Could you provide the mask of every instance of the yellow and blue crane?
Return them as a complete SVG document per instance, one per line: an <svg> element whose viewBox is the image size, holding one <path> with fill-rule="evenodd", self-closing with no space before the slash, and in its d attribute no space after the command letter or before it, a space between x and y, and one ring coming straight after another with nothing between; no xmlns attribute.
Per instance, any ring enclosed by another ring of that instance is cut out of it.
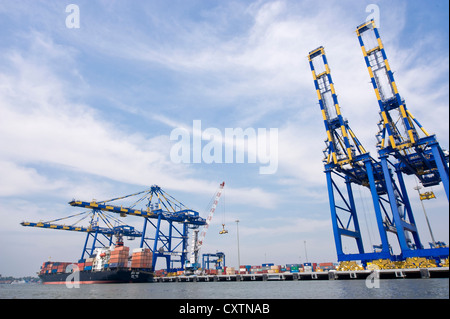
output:
<svg viewBox="0 0 450 319"><path fill-rule="evenodd" d="M449 247L424 248L421 242L406 188L403 175L415 175L424 186L438 185L442 180L448 199L448 157L440 147L435 136L429 134L407 108L405 102L400 96L377 29L373 20L357 26L357 34L377 98L380 109L381 120L379 124L380 130L378 136L378 159L372 158L356 137L341 113L324 48L320 47L310 52L308 58L327 134L324 164L327 182L334 236L339 261L358 260L365 262L375 259L388 259L395 260L413 257L441 258L449 255ZM381 244L376 246L381 250L371 253L364 250L352 188L352 183L370 188ZM343 253L342 236L355 238L359 253L349 254ZM401 251L400 255L393 255L386 232L395 232ZM346 186L344 192L339 189L336 177L343 179ZM420 137L415 125L422 131L425 137ZM336 195L341 200L339 205L336 201ZM388 159L392 155L394 160ZM396 112L399 118L395 117Z"/></svg>
<svg viewBox="0 0 450 319"><path fill-rule="evenodd" d="M349 125L348 121L342 115L324 47L319 47L309 53L308 57L311 70L327 135L326 144L324 163L327 182L334 237L339 261L355 260L369 260L390 258L390 249L385 227L385 220L390 220L390 216L382 217L386 210L383 206L380 196L386 193L384 177L380 163L369 155ZM360 185L371 189L374 209L376 214L381 241L381 251L375 252L365 250L354 197L352 185ZM343 237L354 238L359 252L345 255L343 247Z"/></svg>
<svg viewBox="0 0 450 319"><path fill-rule="evenodd" d="M53 224L56 220L48 222L23 222L22 226L38 227L50 229L58 229L72 231L86 232L87 234L83 250L82 259L85 253L91 256L95 248L108 246L112 244L112 235L133 238L140 237L140 248L149 248L153 254L152 264L154 268L159 257L166 260L166 269L170 272L183 269L187 258L188 234L190 228L196 229L207 224L206 220L200 216L198 212L187 207L156 185L152 185L149 189L132 194L107 200L99 201L94 200L90 201L73 200L69 202L70 206L90 209L88 211L70 216L73 217L84 214L91 216L90 224L85 227L81 226ZM133 227L126 224L111 215L111 213L117 214L121 217L132 216L142 217L144 221L142 232L138 232ZM136 199L131 205L118 205L111 202L122 201ZM99 234L110 239L108 243L100 241ZM108 227L100 227L101 222L105 223ZM92 243L91 250L88 249L90 239ZM117 226L112 225L112 219Z"/></svg>
<svg viewBox="0 0 450 319"><path fill-rule="evenodd" d="M379 106L381 119L378 124L380 129L377 137L379 141L377 145L379 157L386 180L386 186L394 219L396 231L400 245L402 258L411 257L433 257L438 258L449 254L449 248L424 249L414 223L414 218L404 181L404 175L415 175L424 187L433 186L442 183L448 200L449 196L449 178L448 163L449 159L440 146L436 136L429 133L412 114L407 108L405 100L401 97L378 30L373 19L358 26L356 32ZM399 193L403 198L406 209L406 214L402 214L394 203ZM389 174L390 168L396 172L398 183ZM413 246L408 239L408 234L412 234L414 241ZM406 223L404 218L407 214L411 224Z"/></svg>

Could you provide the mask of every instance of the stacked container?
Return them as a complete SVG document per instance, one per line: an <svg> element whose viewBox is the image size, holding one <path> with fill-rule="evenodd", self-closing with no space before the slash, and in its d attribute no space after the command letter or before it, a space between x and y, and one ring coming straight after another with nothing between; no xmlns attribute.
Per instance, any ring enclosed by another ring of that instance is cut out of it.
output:
<svg viewBox="0 0 450 319"><path fill-rule="evenodd" d="M291 273L298 273L300 268L298 264L290 264L285 266L288 268L289 268Z"/></svg>
<svg viewBox="0 0 450 319"><path fill-rule="evenodd" d="M131 268L151 268L152 266L152 252L147 248L138 248L133 250L131 265Z"/></svg>
<svg viewBox="0 0 450 319"><path fill-rule="evenodd" d="M251 265L240 265L240 266L239 270L240 274L246 274L250 273L251 267Z"/></svg>
<svg viewBox="0 0 450 319"><path fill-rule="evenodd" d="M60 273L65 273L68 265L73 264L69 262L44 262L42 266L41 267L40 274Z"/></svg>
<svg viewBox="0 0 450 319"><path fill-rule="evenodd" d="M304 272L312 272L316 270L317 264L318 263L305 263L303 264Z"/></svg>
<svg viewBox="0 0 450 319"><path fill-rule="evenodd" d="M325 271L334 270L335 268L334 264L331 262L327 262L325 263L320 263L319 266L321 269Z"/></svg>
<svg viewBox="0 0 450 319"><path fill-rule="evenodd" d="M267 270L267 273L279 273L281 268L281 266L277 265L273 265L269 267L271 268Z"/></svg>
<svg viewBox="0 0 450 319"><path fill-rule="evenodd" d="M235 269L234 267L226 267L226 275L234 275L236 274Z"/></svg>
<svg viewBox="0 0 450 319"><path fill-rule="evenodd" d="M109 262L109 267L112 268L124 267L128 267L129 249L129 247L123 246L116 246L112 252L111 250Z"/></svg>
<svg viewBox="0 0 450 319"><path fill-rule="evenodd" d="M83 271L85 266L85 259L80 259L77 265L78 265L78 267L79 271Z"/></svg>

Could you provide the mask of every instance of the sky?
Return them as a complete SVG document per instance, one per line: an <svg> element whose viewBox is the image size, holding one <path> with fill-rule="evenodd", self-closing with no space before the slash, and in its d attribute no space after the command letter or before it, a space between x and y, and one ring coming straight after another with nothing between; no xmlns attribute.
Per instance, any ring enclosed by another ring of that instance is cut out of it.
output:
<svg viewBox="0 0 450 319"><path fill-rule="evenodd" d="M45 260L78 261L86 235L80 233L22 227L21 221L48 221L81 212L66 203L75 198L87 201L108 199L137 192L156 184L205 218L208 214L208 203L222 181L226 183L223 195L208 231L201 253L225 252L227 266L238 266L237 223L239 219L239 247L241 264L320 262L337 262L332 230L322 152L326 135L307 58L308 52L320 46L325 47L342 112L364 147L375 157L379 110L355 31L368 18L375 17L399 91L411 112L429 132L435 134L444 149L449 149L449 1L267 1L209 1L203 0L141 1L0 1L0 275L33 276ZM437 198L424 203L436 240L449 242L448 201L441 185L432 188ZM379 241L367 191L356 187L355 194L366 250ZM241 129L256 133L248 141L242 164L236 157L226 162L227 130ZM406 181L422 243L431 241L413 177ZM176 158L180 141L175 132L185 132L192 150L184 162ZM142 228L142 221L130 215L123 221ZM210 146L216 151L218 161L210 163ZM352 253L353 242L344 243L344 251ZM219 235L223 222L229 234ZM70 4L77 5L79 16L71 9ZM273 169L262 173L271 162Z"/></svg>

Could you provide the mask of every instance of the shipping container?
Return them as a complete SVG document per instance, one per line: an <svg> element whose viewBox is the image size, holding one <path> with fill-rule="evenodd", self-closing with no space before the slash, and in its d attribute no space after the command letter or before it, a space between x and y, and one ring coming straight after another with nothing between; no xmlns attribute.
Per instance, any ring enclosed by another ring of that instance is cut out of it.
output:
<svg viewBox="0 0 450 319"><path fill-rule="evenodd" d="M325 262L323 263L319 263L319 266L322 267L329 267L329 266L333 267L333 263L331 262Z"/></svg>
<svg viewBox="0 0 450 319"><path fill-rule="evenodd" d="M269 268L272 270L278 270L282 267L278 265L277 265L273 265Z"/></svg>

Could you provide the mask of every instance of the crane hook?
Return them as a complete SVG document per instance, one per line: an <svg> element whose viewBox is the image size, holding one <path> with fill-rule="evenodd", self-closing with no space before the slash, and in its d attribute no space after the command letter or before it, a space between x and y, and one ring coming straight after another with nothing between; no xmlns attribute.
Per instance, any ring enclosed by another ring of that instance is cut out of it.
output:
<svg viewBox="0 0 450 319"><path fill-rule="evenodd" d="M225 224L222 224L223 228L219 233L220 234L224 234L228 233L228 230L225 229Z"/></svg>

